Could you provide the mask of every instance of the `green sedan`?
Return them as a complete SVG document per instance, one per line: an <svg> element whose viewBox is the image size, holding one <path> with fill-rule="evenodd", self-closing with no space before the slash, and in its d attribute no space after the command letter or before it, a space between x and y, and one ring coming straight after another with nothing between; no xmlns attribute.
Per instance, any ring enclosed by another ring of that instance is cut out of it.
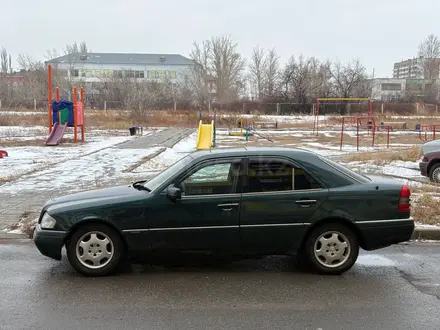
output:
<svg viewBox="0 0 440 330"><path fill-rule="evenodd" d="M66 247L67 256L74 269L86 276L102 276L114 272L122 259L154 258L189 253L200 253L236 259L272 255L296 255L308 264L313 271L323 274L340 274L350 269L357 260L359 249L374 250L409 240L414 230L414 222L410 215L410 189L396 180L377 176L364 176L350 170L316 153L300 149L273 147L247 147L198 151L183 158L149 181L141 181L130 184L78 193L53 199L43 207L34 235L34 242L43 255L60 260L62 247Z"/></svg>

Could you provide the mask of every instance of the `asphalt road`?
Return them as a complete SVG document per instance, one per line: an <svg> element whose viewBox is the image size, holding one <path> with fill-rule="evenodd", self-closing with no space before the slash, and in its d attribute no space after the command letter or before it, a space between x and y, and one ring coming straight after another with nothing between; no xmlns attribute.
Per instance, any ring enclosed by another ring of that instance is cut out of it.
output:
<svg viewBox="0 0 440 330"><path fill-rule="evenodd" d="M341 276L327 277L308 274L294 269L292 258L274 257L245 261L224 265L203 265L199 260L171 269L162 266L136 265L121 271L118 275L105 278L84 278L72 271L65 258L60 262L53 261L40 255L32 243L0 244L0 329L239 329L438 329L440 324L440 244L414 243L396 246L372 253L362 252L357 264L352 270Z"/></svg>

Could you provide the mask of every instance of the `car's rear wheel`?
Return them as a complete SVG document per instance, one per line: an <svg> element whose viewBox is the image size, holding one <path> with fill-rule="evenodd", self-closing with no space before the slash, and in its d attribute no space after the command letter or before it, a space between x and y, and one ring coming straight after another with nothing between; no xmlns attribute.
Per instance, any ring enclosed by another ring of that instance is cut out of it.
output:
<svg viewBox="0 0 440 330"><path fill-rule="evenodd" d="M304 251L306 255L306 259L313 270L321 274L338 275L348 270L353 266L357 259L359 251L359 244L356 236L350 229L343 225L336 223L329 223L318 226L310 233L305 242Z"/></svg>
<svg viewBox="0 0 440 330"><path fill-rule="evenodd" d="M108 275L115 271L121 259L123 252L123 243L118 233L108 226L101 224L86 224L75 231L67 242L66 247L68 259L74 269L85 276L103 276Z"/></svg>
<svg viewBox="0 0 440 330"><path fill-rule="evenodd" d="M431 181L436 183L440 183L440 163L436 164L434 164L430 170L429 175L430 182Z"/></svg>

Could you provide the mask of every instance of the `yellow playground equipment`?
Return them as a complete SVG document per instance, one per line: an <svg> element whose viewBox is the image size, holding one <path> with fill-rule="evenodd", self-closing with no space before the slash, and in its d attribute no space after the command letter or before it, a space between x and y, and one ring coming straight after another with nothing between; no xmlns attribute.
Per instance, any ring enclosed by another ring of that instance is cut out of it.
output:
<svg viewBox="0 0 440 330"><path fill-rule="evenodd" d="M245 127L245 125L244 118L238 118L236 122L237 127L234 128L229 130L228 134L231 136L252 136L253 134L250 130L250 129Z"/></svg>
<svg viewBox="0 0 440 330"><path fill-rule="evenodd" d="M196 149L200 150L204 150L209 149L213 147L214 137L214 120L212 120L210 124L203 124L201 119L199 122L199 126L197 140Z"/></svg>

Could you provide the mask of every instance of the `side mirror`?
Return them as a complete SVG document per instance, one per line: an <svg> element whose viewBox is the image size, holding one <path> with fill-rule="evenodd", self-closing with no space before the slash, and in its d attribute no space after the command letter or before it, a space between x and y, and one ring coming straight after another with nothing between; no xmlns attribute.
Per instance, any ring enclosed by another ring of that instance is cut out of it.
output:
<svg viewBox="0 0 440 330"><path fill-rule="evenodd" d="M169 198L173 201L178 200L176 199L181 199L182 194L181 189L173 186L169 186L167 189L166 194L168 197Z"/></svg>

